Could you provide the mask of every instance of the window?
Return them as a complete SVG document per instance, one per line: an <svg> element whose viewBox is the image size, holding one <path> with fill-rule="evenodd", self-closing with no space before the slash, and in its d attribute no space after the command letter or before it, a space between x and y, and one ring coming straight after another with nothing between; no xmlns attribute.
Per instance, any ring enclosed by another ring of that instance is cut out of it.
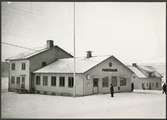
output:
<svg viewBox="0 0 167 120"><path fill-rule="evenodd" d="M15 63L12 63L11 65L11 69L14 70L15 70Z"/></svg>
<svg viewBox="0 0 167 120"><path fill-rule="evenodd" d="M11 76L11 83L14 84L15 84L15 77L13 76Z"/></svg>
<svg viewBox="0 0 167 120"><path fill-rule="evenodd" d="M74 80L73 77L68 77L68 87L73 87Z"/></svg>
<svg viewBox="0 0 167 120"><path fill-rule="evenodd" d="M59 80L59 85L60 87L64 87L65 85L65 77L60 77Z"/></svg>
<svg viewBox="0 0 167 120"><path fill-rule="evenodd" d="M93 78L93 87L98 87L98 78Z"/></svg>
<svg viewBox="0 0 167 120"><path fill-rule="evenodd" d="M152 83L152 87L154 87L154 83Z"/></svg>
<svg viewBox="0 0 167 120"><path fill-rule="evenodd" d="M26 68L26 64L24 63L22 63L22 70L25 70Z"/></svg>
<svg viewBox="0 0 167 120"><path fill-rule="evenodd" d="M112 62L109 62L109 67L112 67Z"/></svg>
<svg viewBox="0 0 167 120"><path fill-rule="evenodd" d="M43 76L43 86L47 86L48 84L48 76Z"/></svg>
<svg viewBox="0 0 167 120"><path fill-rule="evenodd" d="M22 84L26 83L25 82L25 76L26 75L22 76Z"/></svg>
<svg viewBox="0 0 167 120"><path fill-rule="evenodd" d="M42 67L46 66L46 62L42 62Z"/></svg>
<svg viewBox="0 0 167 120"><path fill-rule="evenodd" d="M112 84L113 86L117 86L117 77L116 76L112 76L111 78Z"/></svg>
<svg viewBox="0 0 167 120"><path fill-rule="evenodd" d="M147 88L149 86L148 82L147 84Z"/></svg>
<svg viewBox="0 0 167 120"><path fill-rule="evenodd" d="M51 79L51 86L56 86L56 76L52 76Z"/></svg>
<svg viewBox="0 0 167 120"><path fill-rule="evenodd" d="M102 77L102 86L104 87L108 87L109 83L109 78L108 77L104 77L103 79Z"/></svg>
<svg viewBox="0 0 167 120"><path fill-rule="evenodd" d="M17 84L20 84L20 77L17 77Z"/></svg>
<svg viewBox="0 0 167 120"><path fill-rule="evenodd" d="M122 77L120 77L120 86L126 86L126 78Z"/></svg>
<svg viewBox="0 0 167 120"><path fill-rule="evenodd" d="M90 79L90 75L88 73L86 77L87 79L88 81Z"/></svg>
<svg viewBox="0 0 167 120"><path fill-rule="evenodd" d="M145 89L144 83L142 83L142 89Z"/></svg>
<svg viewBox="0 0 167 120"><path fill-rule="evenodd" d="M36 85L40 85L40 76L36 76Z"/></svg>
<svg viewBox="0 0 167 120"><path fill-rule="evenodd" d="M156 86L158 89L159 85L158 82L156 82Z"/></svg>

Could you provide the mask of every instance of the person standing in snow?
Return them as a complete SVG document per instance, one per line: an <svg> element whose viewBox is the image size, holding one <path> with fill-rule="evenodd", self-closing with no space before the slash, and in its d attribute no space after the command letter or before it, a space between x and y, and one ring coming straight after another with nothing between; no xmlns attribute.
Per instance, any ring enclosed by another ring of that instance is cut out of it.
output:
<svg viewBox="0 0 167 120"><path fill-rule="evenodd" d="M165 93L166 95L166 83L164 83L162 87L163 93L162 91L163 95Z"/></svg>
<svg viewBox="0 0 167 120"><path fill-rule="evenodd" d="M110 89L111 97L114 97L114 88L112 84L111 83Z"/></svg>

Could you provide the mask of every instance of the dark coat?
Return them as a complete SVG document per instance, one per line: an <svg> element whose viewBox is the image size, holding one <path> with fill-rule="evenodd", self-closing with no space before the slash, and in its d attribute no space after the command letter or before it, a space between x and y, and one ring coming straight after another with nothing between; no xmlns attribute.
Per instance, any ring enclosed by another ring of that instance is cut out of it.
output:
<svg viewBox="0 0 167 120"><path fill-rule="evenodd" d="M114 93L114 89L112 85L110 88L110 92L113 93Z"/></svg>
<svg viewBox="0 0 167 120"><path fill-rule="evenodd" d="M163 84L163 87L162 87L165 92L166 90L166 84Z"/></svg>

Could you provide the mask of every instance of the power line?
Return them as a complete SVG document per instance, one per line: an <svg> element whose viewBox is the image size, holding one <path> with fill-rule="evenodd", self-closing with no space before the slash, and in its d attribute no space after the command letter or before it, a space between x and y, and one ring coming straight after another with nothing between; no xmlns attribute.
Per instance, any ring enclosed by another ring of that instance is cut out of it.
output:
<svg viewBox="0 0 167 120"><path fill-rule="evenodd" d="M1 42L1 44L9 45L12 46L20 48L29 49L27 50L37 51L35 49L29 48L22 46L10 43L5 42Z"/></svg>

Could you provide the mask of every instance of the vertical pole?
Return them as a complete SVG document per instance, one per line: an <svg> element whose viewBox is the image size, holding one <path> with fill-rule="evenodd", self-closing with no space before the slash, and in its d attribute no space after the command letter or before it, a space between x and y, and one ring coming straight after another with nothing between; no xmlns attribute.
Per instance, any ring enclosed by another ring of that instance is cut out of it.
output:
<svg viewBox="0 0 167 120"><path fill-rule="evenodd" d="M73 96L76 96L76 57L75 53L76 55L75 51L76 47L75 49L75 0L74 1L74 30L73 34L74 40L74 71L73 75L74 77L73 76L74 80L74 84L73 88L74 92L73 90Z"/></svg>

